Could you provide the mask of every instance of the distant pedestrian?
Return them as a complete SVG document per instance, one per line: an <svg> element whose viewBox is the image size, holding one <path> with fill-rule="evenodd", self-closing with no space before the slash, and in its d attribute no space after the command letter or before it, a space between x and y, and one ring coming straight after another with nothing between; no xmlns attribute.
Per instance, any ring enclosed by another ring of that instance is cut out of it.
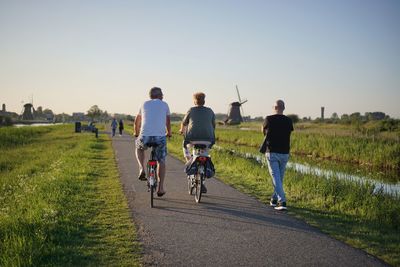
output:
<svg viewBox="0 0 400 267"><path fill-rule="evenodd" d="M118 127L118 123L116 119L117 118L113 118L112 122L111 123L112 133L112 137L113 137L115 136L117 125Z"/></svg>
<svg viewBox="0 0 400 267"><path fill-rule="evenodd" d="M266 117L262 127L262 131L265 136L264 142L260 149L260 153L265 153L270 174L272 179L274 190L270 202L270 206L274 207L277 210L286 210L286 199L283 187L283 182L286 166L289 158L290 144L290 136L293 129L292 119L282 114L285 108L285 103L281 100L277 100L273 106L274 114Z"/></svg>
<svg viewBox="0 0 400 267"><path fill-rule="evenodd" d="M119 133L121 137L123 132L124 126L124 124L122 119L120 119L119 122Z"/></svg>

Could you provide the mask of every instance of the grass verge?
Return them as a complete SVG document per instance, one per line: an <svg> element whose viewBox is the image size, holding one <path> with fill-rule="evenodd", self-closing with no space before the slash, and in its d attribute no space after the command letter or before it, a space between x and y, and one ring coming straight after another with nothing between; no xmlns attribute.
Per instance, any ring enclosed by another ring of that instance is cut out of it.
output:
<svg viewBox="0 0 400 267"><path fill-rule="evenodd" d="M107 136L101 134L98 140L91 134L73 134L73 125L66 125L24 129L0 128L2 151L0 158L0 199L0 266L140 266L140 254L141 250L129 212L126 200L122 192L110 140ZM26 133L33 138L21 138ZM7 135L7 142L2 138Z"/></svg>

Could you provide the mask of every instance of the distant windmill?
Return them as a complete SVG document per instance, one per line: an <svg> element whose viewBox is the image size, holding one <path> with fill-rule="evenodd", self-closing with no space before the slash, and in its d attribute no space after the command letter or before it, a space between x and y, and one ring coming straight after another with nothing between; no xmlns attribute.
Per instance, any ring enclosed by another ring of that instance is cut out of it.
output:
<svg viewBox="0 0 400 267"><path fill-rule="evenodd" d="M225 124L232 125L236 125L241 123L242 121L243 123L243 118L241 112L244 114L242 105L248 101L246 100L242 101L240 95L239 90L237 85L236 84L236 89L238 97L239 102L233 102L231 103L229 108L228 115L227 119L225 120Z"/></svg>
<svg viewBox="0 0 400 267"><path fill-rule="evenodd" d="M32 94L31 103L28 103L23 106L24 108L22 116L22 120L34 120L35 108L34 110L33 103L33 96Z"/></svg>
<svg viewBox="0 0 400 267"><path fill-rule="evenodd" d="M32 104L30 103L28 103L24 105L24 109L22 117L23 120L33 120L34 118L33 113L34 115L34 109Z"/></svg>

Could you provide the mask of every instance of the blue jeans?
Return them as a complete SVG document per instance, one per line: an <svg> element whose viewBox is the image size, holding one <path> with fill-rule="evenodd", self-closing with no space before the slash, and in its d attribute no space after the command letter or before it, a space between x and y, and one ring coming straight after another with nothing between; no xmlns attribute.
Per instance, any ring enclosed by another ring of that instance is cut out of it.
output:
<svg viewBox="0 0 400 267"><path fill-rule="evenodd" d="M274 188L274 191L272 195L271 199L277 200L279 202L286 202L285 194L283 188L283 182L286 166L289 158L289 154L273 153L266 153L266 157L270 174L271 175Z"/></svg>

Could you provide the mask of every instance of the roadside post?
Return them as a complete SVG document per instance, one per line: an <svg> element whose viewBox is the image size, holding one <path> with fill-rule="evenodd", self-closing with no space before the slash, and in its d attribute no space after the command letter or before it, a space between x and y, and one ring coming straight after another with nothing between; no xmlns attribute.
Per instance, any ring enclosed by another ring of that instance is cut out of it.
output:
<svg viewBox="0 0 400 267"><path fill-rule="evenodd" d="M82 127L81 122L75 122L75 133L81 133Z"/></svg>

